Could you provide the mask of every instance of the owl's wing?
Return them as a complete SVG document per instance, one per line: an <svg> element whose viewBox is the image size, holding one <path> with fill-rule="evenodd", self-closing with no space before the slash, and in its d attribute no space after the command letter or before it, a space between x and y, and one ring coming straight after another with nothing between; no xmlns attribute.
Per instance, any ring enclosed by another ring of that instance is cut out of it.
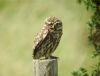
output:
<svg viewBox="0 0 100 76"><path fill-rule="evenodd" d="M35 58L37 54L38 55L38 54L37 53L41 51L40 49L42 44L48 33L48 29L42 29L35 37L34 41L33 50L33 58ZM38 58L39 56L37 56Z"/></svg>

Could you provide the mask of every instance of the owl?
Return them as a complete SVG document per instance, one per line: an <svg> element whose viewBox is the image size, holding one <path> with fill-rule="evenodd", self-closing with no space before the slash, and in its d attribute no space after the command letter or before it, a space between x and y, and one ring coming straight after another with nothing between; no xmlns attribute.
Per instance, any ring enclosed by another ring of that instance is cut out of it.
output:
<svg viewBox="0 0 100 76"><path fill-rule="evenodd" d="M44 22L43 27L40 31L39 34L38 32L36 36L35 36L33 48L33 59L48 59L53 57L52 54L56 49L59 44L60 40L61 40L62 32L62 24L61 20L60 20L57 18L53 16L51 17L46 18Z"/></svg>

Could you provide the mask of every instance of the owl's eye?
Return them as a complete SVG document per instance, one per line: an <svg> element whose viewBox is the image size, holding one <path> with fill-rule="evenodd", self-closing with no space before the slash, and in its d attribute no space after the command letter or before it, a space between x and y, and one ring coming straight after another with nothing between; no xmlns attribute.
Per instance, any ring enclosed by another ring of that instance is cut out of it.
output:
<svg viewBox="0 0 100 76"><path fill-rule="evenodd" d="M62 24L60 23L56 23L55 26L55 28L60 26Z"/></svg>
<svg viewBox="0 0 100 76"><path fill-rule="evenodd" d="M59 26L59 23L56 23L56 26Z"/></svg>
<svg viewBox="0 0 100 76"><path fill-rule="evenodd" d="M50 29L54 29L54 25L52 25L51 24Z"/></svg>

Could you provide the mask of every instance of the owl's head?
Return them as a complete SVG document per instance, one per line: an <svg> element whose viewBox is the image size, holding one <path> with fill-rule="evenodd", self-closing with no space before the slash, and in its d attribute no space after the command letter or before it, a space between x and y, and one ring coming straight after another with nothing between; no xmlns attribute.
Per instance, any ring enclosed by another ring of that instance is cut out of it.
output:
<svg viewBox="0 0 100 76"><path fill-rule="evenodd" d="M45 25L49 27L51 30L56 30L54 31L58 30L62 30L62 24L61 20L60 20L54 16L53 16L46 18L45 23Z"/></svg>

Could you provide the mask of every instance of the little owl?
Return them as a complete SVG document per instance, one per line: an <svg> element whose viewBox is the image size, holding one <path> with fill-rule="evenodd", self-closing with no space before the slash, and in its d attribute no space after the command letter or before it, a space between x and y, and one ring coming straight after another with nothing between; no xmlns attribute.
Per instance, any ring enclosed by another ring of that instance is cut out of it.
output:
<svg viewBox="0 0 100 76"><path fill-rule="evenodd" d="M62 22L57 18L53 16L51 17L49 17L45 20L44 25L40 32L39 32L35 38L34 42L33 51L33 59L39 59L44 58L49 59L47 58L52 58L52 54L56 49L60 41L62 34Z"/></svg>

